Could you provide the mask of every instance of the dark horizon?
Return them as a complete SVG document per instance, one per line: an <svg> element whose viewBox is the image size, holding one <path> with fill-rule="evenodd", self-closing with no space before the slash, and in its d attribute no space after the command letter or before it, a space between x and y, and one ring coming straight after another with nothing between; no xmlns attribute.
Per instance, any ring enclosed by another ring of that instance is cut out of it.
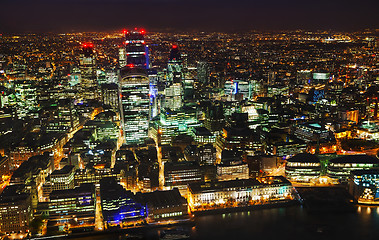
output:
<svg viewBox="0 0 379 240"><path fill-rule="evenodd" d="M324 0L316 2L308 2L293 0L285 2L277 0L255 2L246 0L235 1L215 0L192 1L158 0L137 1L133 0L58 0L54 1L40 0L31 1L25 0L6 0L1 4L4 10L0 16L0 33L25 33L32 32L36 33L49 32L115 31L130 26L144 27L150 31L160 31L169 29L173 31L194 31L237 32L254 30L261 31L296 30L296 29L309 30L360 31L366 29L379 29L379 21L376 12L379 7L378 1L364 0L357 3L350 0L345 1L339 0L331 2Z"/></svg>

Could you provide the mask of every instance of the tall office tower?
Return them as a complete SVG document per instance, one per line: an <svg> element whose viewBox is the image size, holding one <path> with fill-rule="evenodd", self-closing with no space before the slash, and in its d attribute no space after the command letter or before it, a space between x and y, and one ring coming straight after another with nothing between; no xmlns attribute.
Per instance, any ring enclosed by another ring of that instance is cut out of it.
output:
<svg viewBox="0 0 379 240"><path fill-rule="evenodd" d="M96 57L93 48L93 44L91 43L83 43L82 46L82 51L80 55L80 61L81 81L82 95L84 99L94 99L99 97L98 88L97 90L96 68Z"/></svg>
<svg viewBox="0 0 379 240"><path fill-rule="evenodd" d="M149 78L146 70L147 66L146 59L145 43L144 38L145 31L136 29L132 31L126 32L126 57L127 64L125 67L121 68L119 81L122 123L125 142L128 145L142 144L148 136L148 131L150 115Z"/></svg>
<svg viewBox="0 0 379 240"><path fill-rule="evenodd" d="M206 62L200 61L202 62L198 62L197 67L197 73L198 81L203 84L207 84L209 83L210 73L209 64Z"/></svg>
<svg viewBox="0 0 379 240"><path fill-rule="evenodd" d="M182 77L182 70L183 70L181 54L180 53L177 45L173 45L171 49L169 58L168 62L167 73L167 79L169 83L181 83Z"/></svg>
<svg viewBox="0 0 379 240"><path fill-rule="evenodd" d="M122 67L126 66L126 50L124 46L123 45L120 49L119 47L119 66Z"/></svg>
<svg viewBox="0 0 379 240"><path fill-rule="evenodd" d="M165 102L164 107L175 111L182 107L183 90L182 83L182 71L183 69L181 56L177 45L173 45L171 49L170 55L168 60L167 71L167 85L165 91L164 90L165 96Z"/></svg>
<svg viewBox="0 0 379 240"><path fill-rule="evenodd" d="M164 92L165 94L165 106L164 104L165 109L169 109L175 111L181 108L182 106L183 87L182 86L180 83L174 83L167 87L166 88Z"/></svg>
<svg viewBox="0 0 379 240"><path fill-rule="evenodd" d="M83 43L82 46L82 50L80 56L80 66L81 74L85 77L89 77L94 75L95 73L96 58L94 54L93 48L93 44L91 43Z"/></svg>

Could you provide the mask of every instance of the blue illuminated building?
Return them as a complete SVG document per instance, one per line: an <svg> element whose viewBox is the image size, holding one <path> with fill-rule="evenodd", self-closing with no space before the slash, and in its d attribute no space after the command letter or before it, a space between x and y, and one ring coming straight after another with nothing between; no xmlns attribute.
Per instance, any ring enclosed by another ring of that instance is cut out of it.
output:
<svg viewBox="0 0 379 240"><path fill-rule="evenodd" d="M146 206L136 201L134 194L130 191L125 190L122 186L117 183L115 178L103 178L100 182L100 191L102 211L104 221L109 225L119 225L125 223L139 221L146 219L147 213Z"/></svg>

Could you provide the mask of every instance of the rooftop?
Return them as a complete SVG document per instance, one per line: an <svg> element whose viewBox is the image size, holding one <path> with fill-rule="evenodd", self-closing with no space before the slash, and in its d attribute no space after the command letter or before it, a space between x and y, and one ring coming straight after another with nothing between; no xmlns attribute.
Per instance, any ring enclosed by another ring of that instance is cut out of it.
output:
<svg viewBox="0 0 379 240"><path fill-rule="evenodd" d="M304 162L315 163L319 163L320 161L318 157L316 155L307 153L299 153L292 157L287 160L289 162Z"/></svg>

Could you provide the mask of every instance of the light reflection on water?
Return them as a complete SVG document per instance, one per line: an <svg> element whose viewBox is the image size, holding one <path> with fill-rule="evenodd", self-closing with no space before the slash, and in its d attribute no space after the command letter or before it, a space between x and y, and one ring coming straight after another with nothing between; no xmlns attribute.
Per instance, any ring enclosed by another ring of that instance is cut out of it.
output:
<svg viewBox="0 0 379 240"><path fill-rule="evenodd" d="M353 212L334 213L330 212L310 213L302 206L298 206L283 208L268 209L203 216L195 217L195 226L185 226L179 227L181 230L190 234L190 239L274 239L278 238L283 239L313 239L317 240L340 239L372 239L373 236L379 236L379 207L371 207L370 206L357 206ZM159 233L156 229L151 231L156 231L144 234L143 239L159 239ZM87 238L90 239L117 239L112 236L103 236L100 238ZM123 237L118 239L128 239ZM85 240L85 238L80 239Z"/></svg>

